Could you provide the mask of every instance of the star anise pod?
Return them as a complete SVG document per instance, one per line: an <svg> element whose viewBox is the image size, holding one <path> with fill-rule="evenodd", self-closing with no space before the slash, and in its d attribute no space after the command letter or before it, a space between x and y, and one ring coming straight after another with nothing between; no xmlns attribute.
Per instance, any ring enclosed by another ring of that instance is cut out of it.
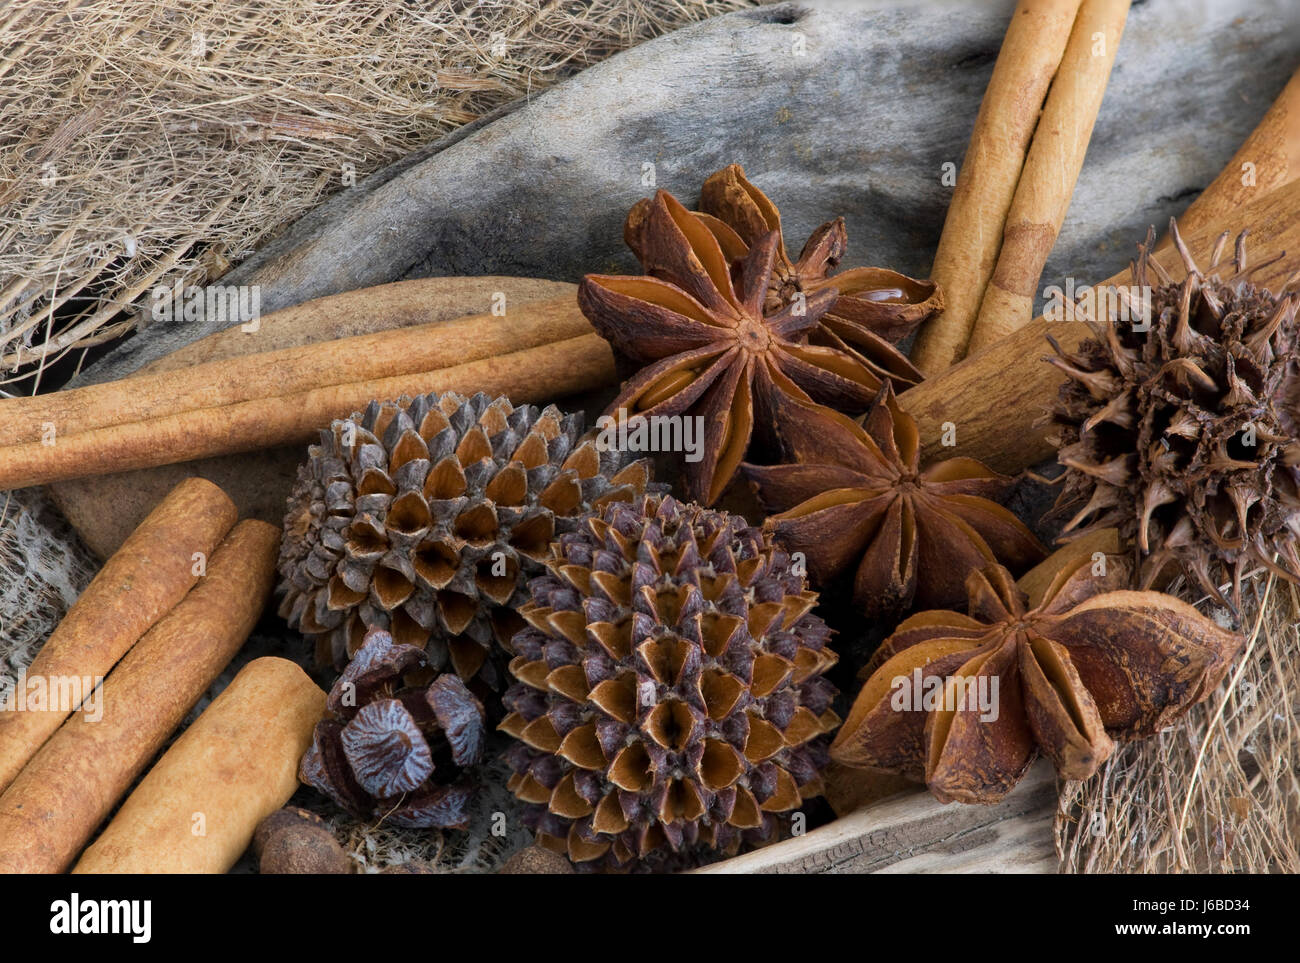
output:
<svg viewBox="0 0 1300 963"><path fill-rule="evenodd" d="M796 260L789 256L783 239L779 244L764 308L770 313L794 302L801 292L805 297L833 287L839 298L810 333L809 341L852 353L881 377L890 379L899 391L919 382L923 376L894 345L914 331L924 321L943 309L943 298L936 282L918 280L881 267L857 267L834 273L847 248L847 233L843 217L823 223L808 239ZM728 257L737 262L770 231L781 231L780 214L775 204L746 177L740 165L734 163L710 176L702 186L699 217L711 228Z"/></svg>
<svg viewBox="0 0 1300 963"><path fill-rule="evenodd" d="M752 248L734 272L713 234L673 197L661 189L652 200L641 201L629 216L629 235L636 234L636 250L649 276L586 276L578 288L579 306L595 328L623 358L646 367L626 382L607 412L616 417L698 416L704 418L704 457L685 463L686 485L693 499L708 504L716 500L738 469L756 427L766 436L788 402L811 401L853 411L866 410L883 382L867 365L850 354L831 347L805 344L805 338L838 297L832 288L815 293L802 302L765 315L763 308L780 239L771 231Z"/></svg>
<svg viewBox="0 0 1300 963"><path fill-rule="evenodd" d="M823 585L855 564L853 600L871 616L896 615L911 607L944 607L961 603L967 574L998 561L1020 571L1042 559L1046 552L1036 538L1011 512L991 500L1006 494L1013 481L971 458L955 458L920 468L920 438L914 419L896 405L891 386L887 383L861 425L840 413L808 405L787 404L779 428L782 444L795 463L772 466L744 465L744 470L771 516L767 523L790 550L804 553L813 582Z"/></svg>
<svg viewBox="0 0 1300 963"><path fill-rule="evenodd" d="M1123 558L1109 557L1106 575L1093 575L1093 558L1078 554L1063 565L1036 600L1027 599L1004 568L994 565L968 576L969 616L949 611L927 611L911 616L884 642L864 671L868 677L832 747L832 757L845 765L899 772L923 780L939 800L994 803L1012 789L1040 751L1066 779L1088 779L1113 751L1116 742L1146 737L1166 727L1218 685L1243 641L1182 601L1160 592L1114 590L1130 578Z"/></svg>

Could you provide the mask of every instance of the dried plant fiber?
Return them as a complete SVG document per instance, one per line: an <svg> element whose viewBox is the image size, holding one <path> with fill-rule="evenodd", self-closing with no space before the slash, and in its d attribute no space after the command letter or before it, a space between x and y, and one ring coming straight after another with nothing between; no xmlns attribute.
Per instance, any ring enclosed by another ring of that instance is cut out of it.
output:
<svg viewBox="0 0 1300 963"><path fill-rule="evenodd" d="M1300 590L1283 580L1261 574L1254 577L1243 601L1247 646L1223 684L1176 726L1154 738L1121 746L1092 780L1063 785L1056 822L1056 840L1062 871L1078 873L1300 873L1300 652Z"/></svg>
<svg viewBox="0 0 1300 963"><path fill-rule="evenodd" d="M628 46L713 14L750 5L742 0L494 0L478 3L438 0L396 5L377 0L202 3L153 0L19 0L0 13L0 294L0 381L36 371L65 353L115 339L148 319L127 306L157 286L211 282L285 224L371 173Z"/></svg>

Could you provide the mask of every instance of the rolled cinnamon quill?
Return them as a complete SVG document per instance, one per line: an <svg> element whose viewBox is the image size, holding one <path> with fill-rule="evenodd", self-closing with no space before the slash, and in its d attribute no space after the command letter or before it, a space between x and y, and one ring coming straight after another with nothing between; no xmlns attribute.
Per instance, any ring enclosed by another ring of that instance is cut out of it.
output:
<svg viewBox="0 0 1300 963"><path fill-rule="evenodd" d="M170 416L183 412L222 407L273 396L291 395L338 384L361 382L447 368L591 334L592 330L573 297L566 296L534 303L501 316L488 313L249 354L230 359L200 363L178 370L163 370L117 381L0 402L8 443L41 443L53 425L55 444L44 446L55 450L65 437L111 426ZM371 289L366 293L376 314L410 316L423 283L405 282ZM335 298L320 299L315 310L332 311ZM354 304L358 292L349 292L348 302ZM302 315L308 305L288 310Z"/></svg>
<svg viewBox="0 0 1300 963"><path fill-rule="evenodd" d="M182 411L160 417L103 427L76 434L60 435L54 446L33 442L0 447L0 490L150 467L313 440L322 426L364 408L372 399L386 400L436 391L484 392L507 395L516 403L543 401L615 381L612 351L600 335L592 334L435 370L413 372L371 380L333 384L287 395L271 393L228 405ZM124 391L146 378L142 377L119 382Z"/></svg>
<svg viewBox="0 0 1300 963"><path fill-rule="evenodd" d="M1034 298L1045 262L1055 243L1069 207L1113 65L1131 0L1083 0L1029 149L1005 225L996 268L985 291L965 354L972 355L1032 320Z"/></svg>
<svg viewBox="0 0 1300 963"><path fill-rule="evenodd" d="M217 549L198 585L131 649L104 682L93 704L73 715L42 747L0 798L0 873L51 873L65 871L115 805L245 641L261 613L273 585L280 533L277 527L251 519L236 526Z"/></svg>
<svg viewBox="0 0 1300 963"><path fill-rule="evenodd" d="M944 292L945 310L921 328L910 359L927 377L941 372L963 357L984 293L997 261L1003 230L1040 111L1068 41L1081 0L1021 0L1016 6L984 97L953 193L931 273Z"/></svg>
<svg viewBox="0 0 1300 963"><path fill-rule="evenodd" d="M177 486L145 519L116 554L111 557L52 634L0 708L0 792L9 785L39 749L130 648L189 592L198 580L204 563L237 519L236 507L220 488L205 480L191 477Z"/></svg>
<svg viewBox="0 0 1300 963"><path fill-rule="evenodd" d="M164 755L136 788L98 839L84 852L73 873L225 873L247 848L260 821L284 804L298 787L297 764L310 743L313 729L324 713L325 695L295 663L269 656L251 662Z"/></svg>

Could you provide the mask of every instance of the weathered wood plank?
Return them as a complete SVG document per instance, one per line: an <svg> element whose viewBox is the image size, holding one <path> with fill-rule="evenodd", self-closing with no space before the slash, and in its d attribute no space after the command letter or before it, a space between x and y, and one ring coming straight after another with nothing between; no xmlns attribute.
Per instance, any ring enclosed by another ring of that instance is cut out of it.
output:
<svg viewBox="0 0 1300 963"><path fill-rule="evenodd" d="M1040 759L1017 788L1001 802L990 807L940 803L922 789L876 803L807 834L696 871L703 873L872 873L876 872L1017 873L1055 873L1057 864L1051 827L1057 795L1056 774L1049 764Z"/></svg>

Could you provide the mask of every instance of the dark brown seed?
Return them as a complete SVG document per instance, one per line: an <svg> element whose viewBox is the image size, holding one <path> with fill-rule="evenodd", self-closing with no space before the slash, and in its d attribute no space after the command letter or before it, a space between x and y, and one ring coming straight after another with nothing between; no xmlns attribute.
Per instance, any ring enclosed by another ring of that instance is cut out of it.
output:
<svg viewBox="0 0 1300 963"><path fill-rule="evenodd" d="M259 869L262 874L349 874L355 869L353 862L331 833L321 826L299 821L297 825L284 827L271 834L266 841L260 858Z"/></svg>
<svg viewBox="0 0 1300 963"><path fill-rule="evenodd" d="M498 871L499 874L512 875L526 874L531 875L571 874L576 872L573 866L564 856L539 846L534 845L525 848L512 855Z"/></svg>

